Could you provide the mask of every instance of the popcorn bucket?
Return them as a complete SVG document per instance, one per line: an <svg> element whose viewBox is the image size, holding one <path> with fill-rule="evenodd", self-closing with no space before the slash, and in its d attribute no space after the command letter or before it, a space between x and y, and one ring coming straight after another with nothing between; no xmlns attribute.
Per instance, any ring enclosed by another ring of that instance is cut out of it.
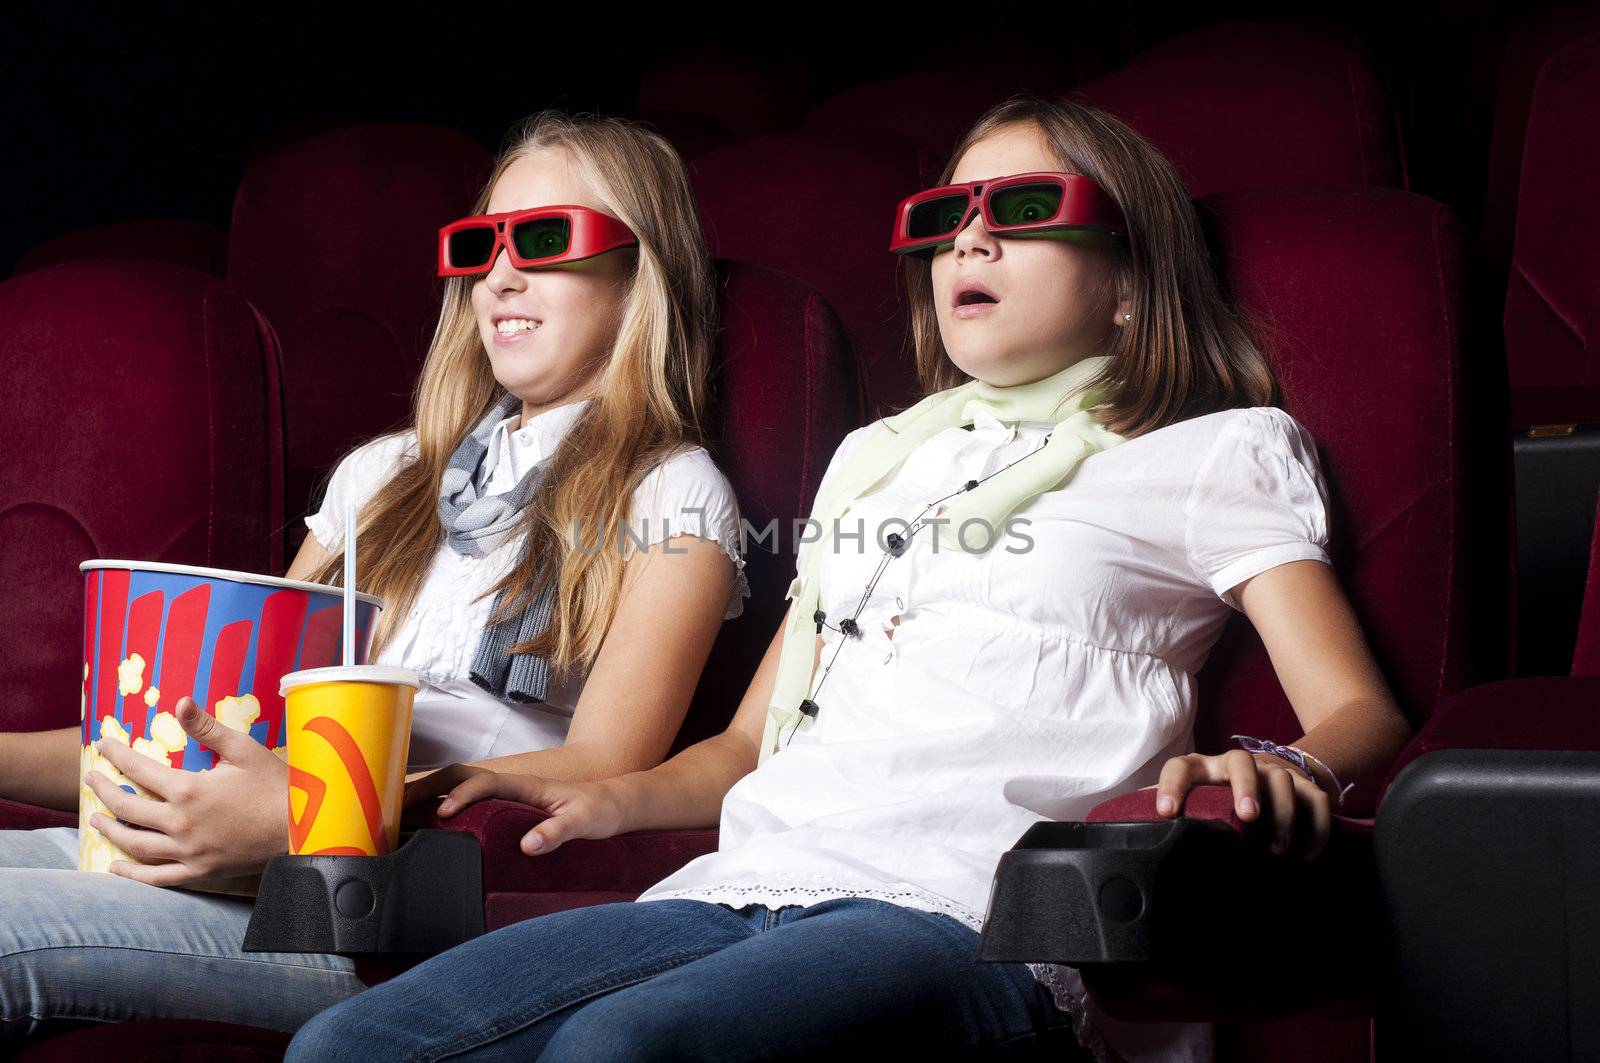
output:
<svg viewBox="0 0 1600 1063"><path fill-rule="evenodd" d="M132 859L89 824L93 813L111 813L81 779L94 769L128 792L152 797L96 751L93 743L105 736L131 745L135 752L180 770L205 772L217 764L218 755L186 734L173 711L185 694L225 725L248 734L283 758L287 746L281 678L294 671L338 664L342 655L342 589L250 573L169 564L118 560L90 560L79 565L86 576L79 821L79 870L106 871L115 859ZM365 663L380 598L356 593L355 661ZM251 877L194 885L224 892L248 891ZM272 813L283 814L276 801Z"/></svg>

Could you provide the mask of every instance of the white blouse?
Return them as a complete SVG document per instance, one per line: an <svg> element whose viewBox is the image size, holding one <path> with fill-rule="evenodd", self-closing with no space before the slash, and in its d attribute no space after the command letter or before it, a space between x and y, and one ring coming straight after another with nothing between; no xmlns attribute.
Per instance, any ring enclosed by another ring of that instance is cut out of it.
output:
<svg viewBox="0 0 1600 1063"><path fill-rule="evenodd" d="M471 681L468 672L495 598L487 592L516 563L523 539L508 536L483 559L464 555L443 544L436 553L413 610L373 663L397 665L415 670L423 683L414 704L409 766L416 771L562 745L585 680L552 675L547 700L539 705L500 700ZM737 568L724 619L738 617L750 592L743 570L737 501L730 484L705 449L697 447L669 458L648 472L635 490L627 530L620 538L628 552L682 533L717 541ZM320 511L304 518L308 529L327 550L342 548L344 503L364 504L416 449L415 429L372 440L343 458L332 476ZM529 469L555 448L585 407L587 400L544 411L513 432L514 414L496 426L490 445L496 458L485 492L493 496L510 491Z"/></svg>
<svg viewBox="0 0 1600 1063"><path fill-rule="evenodd" d="M980 930L999 858L1035 821L1081 819L1105 799L1156 783L1166 760L1194 750L1195 677L1237 603L1231 589L1262 570L1303 558L1327 563L1327 496L1313 439L1289 414L1275 407L1229 409L1164 427L1087 457L1063 486L1035 498L984 555L939 549L926 529L885 568L859 619L860 637L842 641L836 623L851 615L883 553L880 536L899 531L930 502L1033 451L1051 425L1029 422L1010 427L981 411L971 431L953 427L927 440L839 523L850 538L821 560L821 607L829 618L811 698L821 707L809 729L784 735L779 750L732 787L721 806L719 851L701 856L640 895L640 901L687 897L730 904L805 905L836 896L872 897L950 916ZM1127 1024L1102 1013L1086 1000L1076 968L1031 964L1098 1059L1110 1059L1108 1045L1128 1059L1209 1060L1214 1052L1211 1023ZM847 435L824 476L832 476L872 425Z"/></svg>

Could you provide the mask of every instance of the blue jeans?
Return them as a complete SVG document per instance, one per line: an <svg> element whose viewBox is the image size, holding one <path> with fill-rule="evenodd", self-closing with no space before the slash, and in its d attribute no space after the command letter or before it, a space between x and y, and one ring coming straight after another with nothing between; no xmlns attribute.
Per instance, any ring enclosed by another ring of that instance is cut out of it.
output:
<svg viewBox="0 0 1600 1063"><path fill-rule="evenodd" d="M289 1061L500 1061L739 1060L852 1049L947 1056L963 1049L1033 1050L1048 1042L1057 1061L1088 1057L1072 1037L1070 1020L1023 964L976 962L978 934L956 920L873 899L841 898L799 907L732 906L688 899L615 903L565 911L510 925L457 947L319 1014L300 1029L289 1050Z"/></svg>
<svg viewBox="0 0 1600 1063"><path fill-rule="evenodd" d="M240 948L253 905L249 899L153 886L112 875L77 871L77 829L68 827L28 831L0 831L0 1057L7 1055L4 1039L33 1033L45 1019L112 1021L147 1018L201 1018L293 1031L316 1012L365 988L346 957L315 954L241 953Z"/></svg>

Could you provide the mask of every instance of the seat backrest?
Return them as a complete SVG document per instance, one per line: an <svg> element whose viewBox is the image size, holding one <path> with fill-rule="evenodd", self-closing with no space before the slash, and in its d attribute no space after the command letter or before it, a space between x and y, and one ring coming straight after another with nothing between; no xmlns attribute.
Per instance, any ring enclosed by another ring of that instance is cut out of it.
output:
<svg viewBox="0 0 1600 1063"><path fill-rule="evenodd" d="M1505 589L1474 566L1479 537L1505 531L1507 482L1463 459L1470 434L1493 426L1467 424L1459 325L1462 307L1462 230L1446 207L1400 190L1326 187L1251 191L1211 197L1200 203L1223 273L1280 378L1286 410L1316 438L1331 498L1329 553L1388 685L1414 723L1425 721L1440 698L1474 681L1501 677L1474 674L1474 624L1506 615ZM1303 734L1255 630L1244 616L1234 616L1199 676L1198 750L1211 753L1234 746L1227 736L1237 732L1289 741Z"/></svg>
<svg viewBox="0 0 1600 1063"><path fill-rule="evenodd" d="M88 260L154 260L188 266L216 276L223 275L228 234L213 224L191 219L141 219L104 224L64 234L32 248L21 257L13 272L18 275L66 262Z"/></svg>
<svg viewBox="0 0 1600 1063"><path fill-rule="evenodd" d="M1596 135L1596 114L1600 112L1600 32L1563 47L1544 64L1535 89L1524 142L1514 244L1503 319L1515 424L1600 419L1600 225L1600 203L1595 194L1595 174L1600 165L1600 136Z"/></svg>
<svg viewBox="0 0 1600 1063"><path fill-rule="evenodd" d="M1562 47L1600 30L1600 9L1589 0L1574 3L1529 7L1511 27L1495 26L1484 31L1495 35L1498 64L1493 80L1493 122L1486 179L1479 246L1488 261L1500 266L1509 259L1517 212L1517 204L1527 126L1535 88L1544 64Z"/></svg>
<svg viewBox="0 0 1600 1063"><path fill-rule="evenodd" d="M907 325L897 275L898 260L888 249L895 203L919 187L914 160L903 150L788 133L733 143L692 160L689 167L711 256L759 264L791 275L827 298L860 348L867 374L869 402L900 408L920 396L912 359L904 353Z"/></svg>
<svg viewBox="0 0 1600 1063"><path fill-rule="evenodd" d="M729 143L737 139L716 119L708 115L690 112L663 110L638 110L631 117L635 120L647 125L669 142L682 159L686 161Z"/></svg>
<svg viewBox="0 0 1600 1063"><path fill-rule="evenodd" d="M802 121L810 94L808 68L792 55L748 49L732 50L716 44L706 44L699 47L667 50L640 74L637 107L641 114L672 112L705 116L734 138L754 137L796 128Z"/></svg>
<svg viewBox="0 0 1600 1063"><path fill-rule="evenodd" d="M282 411L275 339L261 315L222 281L185 267L155 262L78 262L33 272L0 284L0 371L15 402L0 426L0 446L9 457L0 467L0 563L0 636L10 648L0 661L0 731L66 727L77 723L85 590L79 562L97 558L145 560L268 573L281 571Z"/></svg>
<svg viewBox="0 0 1600 1063"><path fill-rule="evenodd" d="M1392 110L1364 48L1346 29L1298 21L1234 22L1181 35L1140 53L1120 69L1080 85L1074 94L1123 120L1168 155L1195 196L1277 186L1327 183L1404 187L1404 169Z"/></svg>
<svg viewBox="0 0 1600 1063"><path fill-rule="evenodd" d="M917 164L917 188L933 187L959 138L982 114L1014 92L1027 88L1045 96L1062 90L1069 82L1065 77L1041 75L1031 80L1021 79L1008 63L1003 70L992 66L924 70L854 86L816 104L807 115L804 131L819 138L873 142L900 146Z"/></svg>
<svg viewBox="0 0 1600 1063"><path fill-rule="evenodd" d="M673 750L681 749L725 728L789 605L784 594L795 573L794 521L808 517L820 479L843 435L866 420L861 368L843 327L825 298L804 283L761 266L719 260L721 326L713 369L715 439L709 449L733 486L750 536L746 544L746 574L751 592L741 616L725 623L705 668L692 707Z"/></svg>
<svg viewBox="0 0 1600 1063"><path fill-rule="evenodd" d="M302 517L319 482L351 445L397 427L408 416L413 389L439 313L441 288L435 275L436 230L469 211L493 161L479 143L453 130L424 125L386 124L340 129L293 142L252 164L242 179L235 198L227 278L268 317L283 343L287 458L286 513L299 538Z"/></svg>

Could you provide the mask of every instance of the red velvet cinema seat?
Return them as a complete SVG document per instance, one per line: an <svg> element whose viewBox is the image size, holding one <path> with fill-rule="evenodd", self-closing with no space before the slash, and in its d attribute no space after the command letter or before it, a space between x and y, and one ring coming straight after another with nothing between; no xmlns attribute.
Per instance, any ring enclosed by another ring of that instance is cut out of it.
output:
<svg viewBox="0 0 1600 1063"><path fill-rule="evenodd" d="M1475 653L1479 626L1507 612L1498 584L1472 571L1480 536L1503 542L1506 482L1463 460L1468 439L1485 427L1468 423L1461 340L1463 232L1446 207L1421 197L1383 188L1322 188L1243 191L1204 200L1215 227L1220 263L1285 384L1286 408L1317 438L1332 497L1330 553L1388 685L1415 726L1422 726L1442 699L1473 682L1502 678L1482 671L1496 655ZM1236 955L1205 957L1154 982L1113 970L1085 971L1085 983L1105 1011L1130 1019L1210 1018L1219 1022L1219 1059L1368 1060L1371 1018L1383 962L1376 941L1370 819L1381 794L1353 792L1327 852L1312 866L1302 893L1283 897L1278 910L1257 912L1262 927L1287 919L1295 925L1296 954L1318 960L1295 965L1293 975L1256 960L1243 932ZM1259 638L1245 618L1234 617L1200 673L1196 749L1215 754L1231 747L1234 732L1291 742L1302 733ZM1153 789L1108 800L1088 817L1101 822L1153 821ZM1224 820L1240 831L1226 787L1198 789L1184 808L1187 817Z"/></svg>
<svg viewBox="0 0 1600 1063"><path fill-rule="evenodd" d="M1530 7L1517 12L1518 17L1511 25L1486 27L1485 32L1494 34L1497 69L1493 78L1494 109L1479 246L1487 259L1499 265L1509 259L1515 225L1527 127L1535 89L1544 65L1561 48L1600 30L1600 8L1589 2L1571 2L1552 6Z"/></svg>
<svg viewBox="0 0 1600 1063"><path fill-rule="evenodd" d="M731 144L695 158L689 166L711 255L751 262L790 274L825 295L858 345L867 371L868 398L872 406L887 405L886 413L910 404L918 397L914 366L905 350L906 320L896 280L897 259L886 251L894 204L920 186L914 160L900 149L818 138L804 133L784 133Z"/></svg>
<svg viewBox="0 0 1600 1063"><path fill-rule="evenodd" d="M1594 175L1600 164L1600 146L1595 117L1600 110L1600 32L1568 44L1549 59L1541 69L1527 123L1518 196L1514 243L1504 316L1505 343L1512 388L1512 416L1514 426L1600 420L1600 205L1594 193Z"/></svg>
<svg viewBox="0 0 1600 1063"><path fill-rule="evenodd" d="M1135 56L1122 68L1083 84L1075 91L1088 102L1117 116L1162 150L1174 163L1194 196L1275 186L1332 183L1405 188L1404 163L1393 114L1364 46L1350 31L1313 22L1273 21L1225 23L1171 38Z"/></svg>
<svg viewBox="0 0 1600 1063"><path fill-rule="evenodd" d="M1518 522L1518 675L1558 675L1566 670L1580 608L1579 593L1591 531L1592 501L1600 483L1600 208L1593 191L1593 175L1600 161L1595 115L1600 112L1600 32L1559 48L1541 68L1527 119L1512 256L1504 299L1503 330L1515 445Z"/></svg>
<svg viewBox="0 0 1600 1063"><path fill-rule="evenodd" d="M1595 820L1600 811L1600 532L1598 513L1571 676L1535 676L1473 686L1444 701L1389 773L1387 800L1377 819L1378 856L1388 928L1391 973L1379 1005L1374 1036L1382 1059L1588 1059L1600 1052L1600 1029L1593 1020L1600 981L1589 958L1600 948L1600 922L1594 918ZM1474 884L1469 892L1452 887L1460 881Z"/></svg>
<svg viewBox="0 0 1600 1063"><path fill-rule="evenodd" d="M189 219L143 219L104 224L68 233L36 246L24 254L15 267L14 274L19 275L62 263L87 260L154 260L188 266L216 276L223 275L226 256L227 235L222 229L205 222Z"/></svg>
<svg viewBox="0 0 1600 1063"><path fill-rule="evenodd" d="M670 50L640 73L637 100L638 113L645 118L666 113L682 116L677 124L686 127L688 115L707 119L706 129L721 129L729 138L742 139L780 132L797 127L804 116L810 92L808 70L799 59L778 51L754 51L748 44L736 50L709 42L701 47Z"/></svg>
<svg viewBox="0 0 1600 1063"><path fill-rule="evenodd" d="M1077 79L1059 66L1040 70L1017 70L1008 58L1007 64L928 69L853 86L811 107L803 131L823 139L896 145L916 161L919 187L933 186L961 135L987 110L1016 91L1027 89L1046 96L1064 91Z"/></svg>
<svg viewBox="0 0 1600 1063"><path fill-rule="evenodd" d="M71 696L80 692L84 588L79 562L94 558L125 558L264 572L281 567L282 440L277 353L272 331L250 305L222 281L182 266L150 262L78 262L33 272L0 284L0 372L15 403L0 428L0 447L9 457L0 476L0 576L12 590L0 608L0 628L10 648L0 665L8 696L0 707L0 730L23 731L75 726L81 713ZM77 816L0 801L0 828L73 825Z"/></svg>
<svg viewBox="0 0 1600 1063"><path fill-rule="evenodd" d="M725 728L787 606L783 595L794 569L792 521L807 516L820 478L839 440L865 418L860 368L841 323L823 297L803 284L768 269L738 262L718 262L722 284L721 321L713 372L714 423L718 430L710 448L735 489L751 537L746 548L746 573L752 593L740 618L723 626L673 751ZM602 841L573 841L543 861L531 860L517 850L517 840L536 813L526 806L491 800L440 826L471 832L484 844L485 915L490 929L554 910L631 898L696 855L716 848L716 830L642 833ZM205 1052L208 1059L275 1059L289 1038L272 1032L217 1023L154 1021L78 1030L39 1040L24 1057L31 1060L83 1059L101 1045L115 1044L123 1061L180 1058L174 1053ZM771 521L778 521L778 538L757 541Z"/></svg>
<svg viewBox="0 0 1600 1063"><path fill-rule="evenodd" d="M355 442L388 431L404 419L440 306L432 252L437 228L467 213L491 166L490 154L477 142L452 130L424 125L384 124L334 130L291 143L254 163L242 178L234 203L227 278L268 317L283 343L285 400L287 551L291 557L304 537L303 515L319 482Z"/></svg>

